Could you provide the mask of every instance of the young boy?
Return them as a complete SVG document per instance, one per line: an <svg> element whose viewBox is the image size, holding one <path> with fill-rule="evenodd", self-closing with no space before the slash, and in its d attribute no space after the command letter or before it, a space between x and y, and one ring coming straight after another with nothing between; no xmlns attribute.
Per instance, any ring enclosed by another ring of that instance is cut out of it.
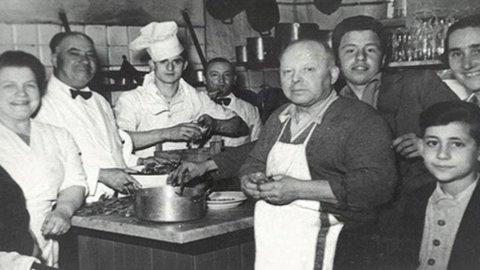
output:
<svg viewBox="0 0 480 270"><path fill-rule="evenodd" d="M473 104L461 101L448 101L433 105L420 114L420 126L423 137L419 144L419 150L429 171L437 178L437 182L419 190L409 200L407 209L401 218L399 256L395 264L402 269L480 269L480 185L478 185L480 152L480 108Z"/></svg>

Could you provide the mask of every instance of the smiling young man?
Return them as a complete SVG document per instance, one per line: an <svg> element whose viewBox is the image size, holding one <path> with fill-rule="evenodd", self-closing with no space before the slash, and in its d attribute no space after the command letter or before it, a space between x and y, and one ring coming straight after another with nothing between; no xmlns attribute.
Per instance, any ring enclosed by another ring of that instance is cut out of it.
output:
<svg viewBox="0 0 480 270"><path fill-rule="evenodd" d="M400 217L400 222L397 236L399 240L397 259L390 261L399 269L436 269L441 270L452 269L478 269L480 262L480 186L478 186L480 153L480 108L473 104L462 101L452 101L435 104L421 114L420 123L423 135L423 139L419 144L420 151L424 159L426 167L438 180L418 190L409 198L407 206L409 210ZM392 269L385 265L383 269Z"/></svg>
<svg viewBox="0 0 480 270"><path fill-rule="evenodd" d="M448 30L445 45L446 43L446 53L444 58L452 71L455 78L464 88L467 96L466 96L465 100L480 105L480 91L480 14L476 14L462 19L453 24Z"/></svg>
<svg viewBox="0 0 480 270"><path fill-rule="evenodd" d="M428 173L420 157L416 144L420 131L418 125L418 117L421 111L438 102L459 99L440 79L434 72L426 70L413 70L393 72L382 72L385 57L386 43L386 36L382 24L376 19L366 16L355 16L343 20L335 27L332 37L332 43L337 62L346 81L346 86L340 91L341 95L361 100L373 106L385 119L389 125L394 135L393 146L398 155L399 166L401 181L401 191L409 192L426 183L413 180L416 176ZM433 177L424 181L434 181Z"/></svg>
<svg viewBox="0 0 480 270"><path fill-rule="evenodd" d="M128 132L136 143L135 148L140 150L135 153L141 156L148 156L154 154L155 146L151 142L160 142L162 150L186 149L188 142L201 139L204 134L196 120L208 126L208 133L236 137L248 134L248 127L243 120L232 111L225 109L211 100L205 93L198 91L184 81L181 77L188 64L183 47L177 37L177 26L175 22L153 22L141 29L141 35L130 44L131 50L141 50L145 49L151 58L149 62L152 71L145 76L143 85L120 96L114 108L119 127Z"/></svg>

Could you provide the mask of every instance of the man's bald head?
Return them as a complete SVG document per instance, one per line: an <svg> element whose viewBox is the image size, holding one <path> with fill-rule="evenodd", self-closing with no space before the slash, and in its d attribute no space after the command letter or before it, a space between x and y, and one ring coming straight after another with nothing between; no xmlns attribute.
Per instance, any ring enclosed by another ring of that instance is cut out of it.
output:
<svg viewBox="0 0 480 270"><path fill-rule="evenodd" d="M287 98L292 101L295 105L302 107L309 107L327 98L333 90L332 86L338 78L339 70L335 63L333 52L327 45L315 40L301 40L293 43L286 47L280 58L280 73L282 88Z"/></svg>

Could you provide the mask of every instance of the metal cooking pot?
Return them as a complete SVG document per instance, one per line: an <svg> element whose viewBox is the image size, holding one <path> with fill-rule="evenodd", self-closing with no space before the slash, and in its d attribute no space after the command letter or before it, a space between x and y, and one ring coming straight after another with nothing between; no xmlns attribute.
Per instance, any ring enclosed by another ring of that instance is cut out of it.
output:
<svg viewBox="0 0 480 270"><path fill-rule="evenodd" d="M168 185L166 186L142 189L135 192L135 204L134 208L136 217L143 220L162 222L178 222L199 219L205 216L206 212L206 198L209 193L202 188L188 187L184 187L183 193L180 196L180 187L175 187Z"/></svg>
<svg viewBox="0 0 480 270"><path fill-rule="evenodd" d="M278 61L277 57L278 53L277 47L275 45L275 41L273 37L252 37L247 39L247 51L248 59L249 63L254 64L262 64L265 66L274 66Z"/></svg>
<svg viewBox="0 0 480 270"><path fill-rule="evenodd" d="M278 24L275 28L275 38L279 47L281 52L288 44L294 41L304 38L317 39L319 32L319 28L318 24L314 23L300 23L294 22L296 23L282 23Z"/></svg>

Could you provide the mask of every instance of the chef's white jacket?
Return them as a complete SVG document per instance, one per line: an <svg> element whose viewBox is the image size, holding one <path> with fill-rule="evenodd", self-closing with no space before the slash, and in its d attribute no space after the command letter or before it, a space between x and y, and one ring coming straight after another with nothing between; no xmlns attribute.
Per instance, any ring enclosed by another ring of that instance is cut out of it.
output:
<svg viewBox="0 0 480 270"><path fill-rule="evenodd" d="M119 127L127 131L144 131L172 127L178 124L193 121L202 115L207 114L217 119L229 119L237 114L217 104L210 99L206 93L198 91L187 83L182 79L180 79L178 91L172 99L168 101L159 93L155 84L154 73L152 72L145 76L143 85L135 89L122 94L119 98L114 109ZM167 142L162 144L162 150L166 150L185 149L187 144L184 142ZM134 153L142 157L150 156L154 155L155 147L148 148Z"/></svg>
<svg viewBox="0 0 480 270"><path fill-rule="evenodd" d="M221 105L233 111L242 118L249 128L249 135L236 138L232 137L222 137L225 146L233 147L242 145L249 142L257 140L259 135L262 128L262 124L259 112L257 108L253 105L237 97L232 93L231 93L223 98L230 98L231 102L227 105Z"/></svg>
<svg viewBox="0 0 480 270"><path fill-rule="evenodd" d="M126 164L123 156L122 147L122 143L110 104L99 94L92 91L92 97L86 100L79 96L73 99L70 93L70 87L52 75L47 86L47 92L42 99L42 104L36 119L54 125L65 128L71 133L80 149L90 191L90 196L87 201L95 201L103 194L112 195L114 191L102 183L97 182L100 168L125 168ZM83 91L91 91L87 86Z"/></svg>
<svg viewBox="0 0 480 270"><path fill-rule="evenodd" d="M32 119L31 124L30 141L29 146L15 133L0 123L0 164L20 186L26 199L26 206L30 216L30 227L42 252L42 258L51 266L55 266L58 261L58 244L55 240L44 238L41 232L42 225L46 217L51 211L57 199L59 192L73 186L82 186L88 190L84 172L81 163L80 152L72 137L66 130L36 121Z"/></svg>

